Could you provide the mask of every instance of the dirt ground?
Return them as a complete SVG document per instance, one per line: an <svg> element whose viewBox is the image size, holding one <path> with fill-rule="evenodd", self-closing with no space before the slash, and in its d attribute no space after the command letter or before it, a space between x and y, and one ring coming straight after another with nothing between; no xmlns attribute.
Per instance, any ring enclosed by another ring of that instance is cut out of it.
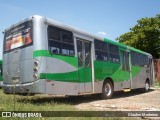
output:
<svg viewBox="0 0 160 120"><path fill-rule="evenodd" d="M123 92L118 92L114 93L114 95L112 99L104 100L99 99L97 96L89 96L85 102L81 102L81 103L75 105L76 108L80 110L92 110L115 111L160 111L160 88L151 88L151 89L149 92L145 93L138 91L133 91L125 93Z"/></svg>

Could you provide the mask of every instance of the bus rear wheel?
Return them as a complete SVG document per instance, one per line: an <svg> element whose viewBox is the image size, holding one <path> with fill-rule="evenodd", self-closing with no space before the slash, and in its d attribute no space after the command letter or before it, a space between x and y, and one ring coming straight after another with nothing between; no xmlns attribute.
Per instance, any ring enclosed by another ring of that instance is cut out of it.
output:
<svg viewBox="0 0 160 120"><path fill-rule="evenodd" d="M143 91L146 92L148 92L150 88L150 82L148 80L145 82L145 86Z"/></svg>
<svg viewBox="0 0 160 120"><path fill-rule="evenodd" d="M112 98L113 92L113 84L109 81L105 81L103 85L102 92L102 98L104 99L108 99Z"/></svg>

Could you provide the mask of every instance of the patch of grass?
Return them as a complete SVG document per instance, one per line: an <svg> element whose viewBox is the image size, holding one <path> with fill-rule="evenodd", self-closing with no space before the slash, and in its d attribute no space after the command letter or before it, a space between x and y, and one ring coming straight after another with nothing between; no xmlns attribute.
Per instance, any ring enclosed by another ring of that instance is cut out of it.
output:
<svg viewBox="0 0 160 120"><path fill-rule="evenodd" d="M81 101L84 102L83 98L77 99L68 98L60 97L56 97L45 95L26 96L22 96L18 95L8 94L9 95L4 94L2 89L0 89L0 98L1 96L0 103L0 111L77 111L79 110L74 107L75 104L81 103ZM40 118L36 118L38 120L136 120L139 118L114 118L108 117L110 118L104 117L66 117L44 117ZM10 120L35 120L35 118L14 118L10 118ZM8 120L8 118L0 118L0 120ZM88 99L86 98L84 98L84 99Z"/></svg>
<svg viewBox="0 0 160 120"><path fill-rule="evenodd" d="M0 111L8 111L6 110L15 111L74 111L76 110L73 106L66 102L65 103L65 98L63 102L61 101L63 100L62 98L58 98L59 100L56 99L57 98L51 97L39 95L31 96L24 96L8 94L7 95L3 93L2 88L0 91L1 100L0 98ZM55 99L57 100L55 102Z"/></svg>
<svg viewBox="0 0 160 120"><path fill-rule="evenodd" d="M156 81L155 82L154 86L156 87L160 87L160 82Z"/></svg>

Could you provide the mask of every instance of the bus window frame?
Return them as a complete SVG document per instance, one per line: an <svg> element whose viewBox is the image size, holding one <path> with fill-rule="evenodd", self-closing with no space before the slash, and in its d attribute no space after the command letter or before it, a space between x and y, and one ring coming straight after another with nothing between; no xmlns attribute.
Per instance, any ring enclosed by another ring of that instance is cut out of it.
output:
<svg viewBox="0 0 160 120"><path fill-rule="evenodd" d="M148 56L144 54L134 51L131 51L131 63L133 66L137 66L142 67L150 65L149 64Z"/></svg>
<svg viewBox="0 0 160 120"><path fill-rule="evenodd" d="M102 41L95 39L94 41L95 47L95 58L97 61L110 62L118 64L120 64L120 56L119 51L119 47L113 44L111 44L107 42ZM118 53L115 53L111 51L110 52L109 46L110 48L110 45L114 47L116 47L117 51L116 52ZM96 55L97 56L99 54L97 54L98 52L102 54L100 55L104 57L108 59L103 60L105 59L104 58L102 59L97 59ZM118 59L119 61L117 61L117 58L113 57L111 58L113 59L110 59L111 57L112 56L118 56ZM102 47L98 47L97 47L100 42L101 46ZM99 48L101 49L99 50L98 48ZM103 55L104 53L105 55L106 56Z"/></svg>
<svg viewBox="0 0 160 120"><path fill-rule="evenodd" d="M53 55L58 55L65 56L74 57L75 55L75 49L74 40L73 33L70 31L51 25L48 25L47 28L47 32L48 46L48 51ZM53 39L49 38L50 34L48 34L52 32L48 30L51 29L48 27L51 27L52 30L52 28L59 31L60 36L60 40ZM59 42L60 44L60 52L58 53L54 53L51 51L51 47L52 47L50 42L53 42L51 41L55 42ZM70 43L63 41L62 37L62 33L69 33L71 36L72 43ZM70 51L69 52L69 54L63 54L62 51L63 48L61 48L65 45L69 45L70 47L70 45L74 48L69 50L69 49L65 49ZM70 54L70 53L73 49L73 55Z"/></svg>
<svg viewBox="0 0 160 120"><path fill-rule="evenodd" d="M100 41L96 39L94 40L94 44L95 44L95 58L98 61L108 62L109 61L108 43L107 42ZM105 54L105 58L107 57L107 59L104 60L104 58L103 59L99 59L96 57L97 56L97 53L101 53L99 55L101 54L101 58L102 56L104 57L104 55L103 54ZM104 50L104 46L107 46L107 48L105 48L107 51ZM101 44L101 47L97 47L98 46L98 44ZM104 44L105 44L105 45ZM99 49L100 48L100 49Z"/></svg>

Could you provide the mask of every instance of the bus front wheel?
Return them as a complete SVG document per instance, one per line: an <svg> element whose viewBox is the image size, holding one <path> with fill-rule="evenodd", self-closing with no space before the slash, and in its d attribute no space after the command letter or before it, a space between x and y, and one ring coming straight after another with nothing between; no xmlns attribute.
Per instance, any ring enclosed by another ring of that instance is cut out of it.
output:
<svg viewBox="0 0 160 120"><path fill-rule="evenodd" d="M113 84L109 81L105 81L103 85L102 92L102 98L105 99L110 99L112 97L113 93Z"/></svg>

